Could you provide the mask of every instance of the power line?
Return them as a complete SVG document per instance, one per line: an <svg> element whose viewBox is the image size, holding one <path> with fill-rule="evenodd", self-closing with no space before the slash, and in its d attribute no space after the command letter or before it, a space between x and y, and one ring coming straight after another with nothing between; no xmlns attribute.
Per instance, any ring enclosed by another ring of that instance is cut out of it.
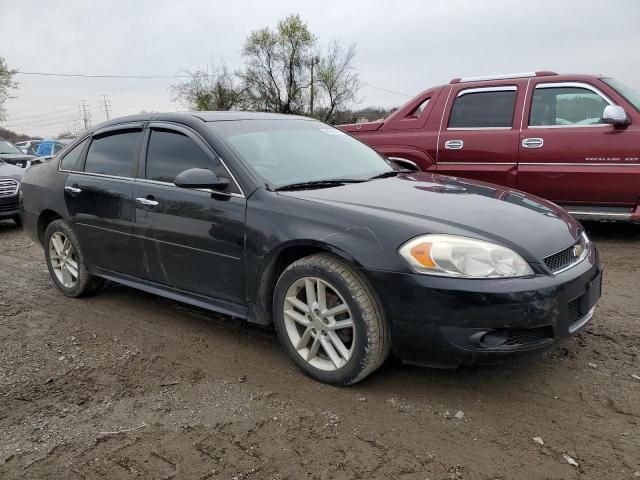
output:
<svg viewBox="0 0 640 480"><path fill-rule="evenodd" d="M131 79L161 79L184 78L190 78L192 77L189 75L131 75L87 74L63 73L33 72L26 72L18 71L14 74L19 75L46 76L61 77L97 78L108 78Z"/></svg>
<svg viewBox="0 0 640 480"><path fill-rule="evenodd" d="M378 90L397 95L412 98L416 95L410 95L408 94L382 88L363 81L361 81L361 83L367 86Z"/></svg>
<svg viewBox="0 0 640 480"><path fill-rule="evenodd" d="M47 76L54 77L65 77L88 78L100 78L123 79L167 79L192 78L191 75L182 74L174 75L129 75L107 74L87 74L65 73L35 72L29 72L17 71L17 75ZM362 84L372 88L392 94L411 98L415 96L404 93L391 90L362 81ZM213 74L204 74L206 75L213 76Z"/></svg>
<svg viewBox="0 0 640 480"><path fill-rule="evenodd" d="M17 117L9 117L9 121L12 122L14 121L31 120L35 119L36 121L41 118L61 116L62 115L67 114L75 110L74 108L67 108L69 109L55 111L51 112L34 114Z"/></svg>

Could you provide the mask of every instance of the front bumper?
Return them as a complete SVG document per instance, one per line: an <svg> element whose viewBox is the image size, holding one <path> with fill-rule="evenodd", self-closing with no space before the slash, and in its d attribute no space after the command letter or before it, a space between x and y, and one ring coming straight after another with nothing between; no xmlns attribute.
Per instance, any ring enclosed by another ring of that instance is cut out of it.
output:
<svg viewBox="0 0 640 480"><path fill-rule="evenodd" d="M472 280L366 270L362 272L372 283L381 300L390 325L393 354L410 363L437 366L453 366L476 363L495 363L510 355L543 349L579 331L590 321L601 292L602 273L593 243L588 257L570 269L557 275L537 275L526 278Z"/></svg>
<svg viewBox="0 0 640 480"><path fill-rule="evenodd" d="M5 197L0 197L0 219L14 218L20 215L19 202L19 195L15 195L11 196Z"/></svg>

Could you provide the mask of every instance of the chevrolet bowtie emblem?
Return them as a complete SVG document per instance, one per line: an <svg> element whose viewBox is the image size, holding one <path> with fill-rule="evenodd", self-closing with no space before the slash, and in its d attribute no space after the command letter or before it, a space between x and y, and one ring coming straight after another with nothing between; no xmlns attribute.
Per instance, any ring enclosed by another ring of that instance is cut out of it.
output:
<svg viewBox="0 0 640 480"><path fill-rule="evenodd" d="M584 251L584 247L582 245L578 244L577 244L573 246L573 250L572 250L574 258L579 258L583 252Z"/></svg>

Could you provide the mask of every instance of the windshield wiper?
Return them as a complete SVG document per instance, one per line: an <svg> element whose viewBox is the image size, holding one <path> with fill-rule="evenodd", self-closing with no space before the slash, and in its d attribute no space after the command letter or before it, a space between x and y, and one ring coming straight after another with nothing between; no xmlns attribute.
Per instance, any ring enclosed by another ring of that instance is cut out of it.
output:
<svg viewBox="0 0 640 480"><path fill-rule="evenodd" d="M385 178L396 176L400 174L410 173L414 173L414 171L407 169L402 169L400 170L394 170L383 172L379 174L369 178L369 180Z"/></svg>
<svg viewBox="0 0 640 480"><path fill-rule="evenodd" d="M355 179L328 179L326 180L320 180L303 182L299 182L281 186L274 189L274 191L299 190L306 189L321 188L337 186L343 185L347 183L359 183L367 180Z"/></svg>

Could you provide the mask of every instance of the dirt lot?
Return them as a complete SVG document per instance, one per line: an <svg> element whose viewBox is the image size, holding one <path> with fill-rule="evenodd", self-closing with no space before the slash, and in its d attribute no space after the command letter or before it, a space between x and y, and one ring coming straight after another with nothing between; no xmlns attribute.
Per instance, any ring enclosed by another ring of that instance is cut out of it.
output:
<svg viewBox="0 0 640 480"><path fill-rule="evenodd" d="M587 226L599 245L606 272L604 294L593 323L580 335L548 353L498 367L440 371L405 366L392 359L370 379L352 388L339 389L321 385L303 376L284 355L273 332L122 287L112 286L96 297L79 300L65 299L51 284L40 249L9 222L0 225L0 479L46 478L341 479L616 479L640 477L640 381L631 375L640 375L640 296L640 226L597 224ZM578 464L570 465L565 454Z"/></svg>

